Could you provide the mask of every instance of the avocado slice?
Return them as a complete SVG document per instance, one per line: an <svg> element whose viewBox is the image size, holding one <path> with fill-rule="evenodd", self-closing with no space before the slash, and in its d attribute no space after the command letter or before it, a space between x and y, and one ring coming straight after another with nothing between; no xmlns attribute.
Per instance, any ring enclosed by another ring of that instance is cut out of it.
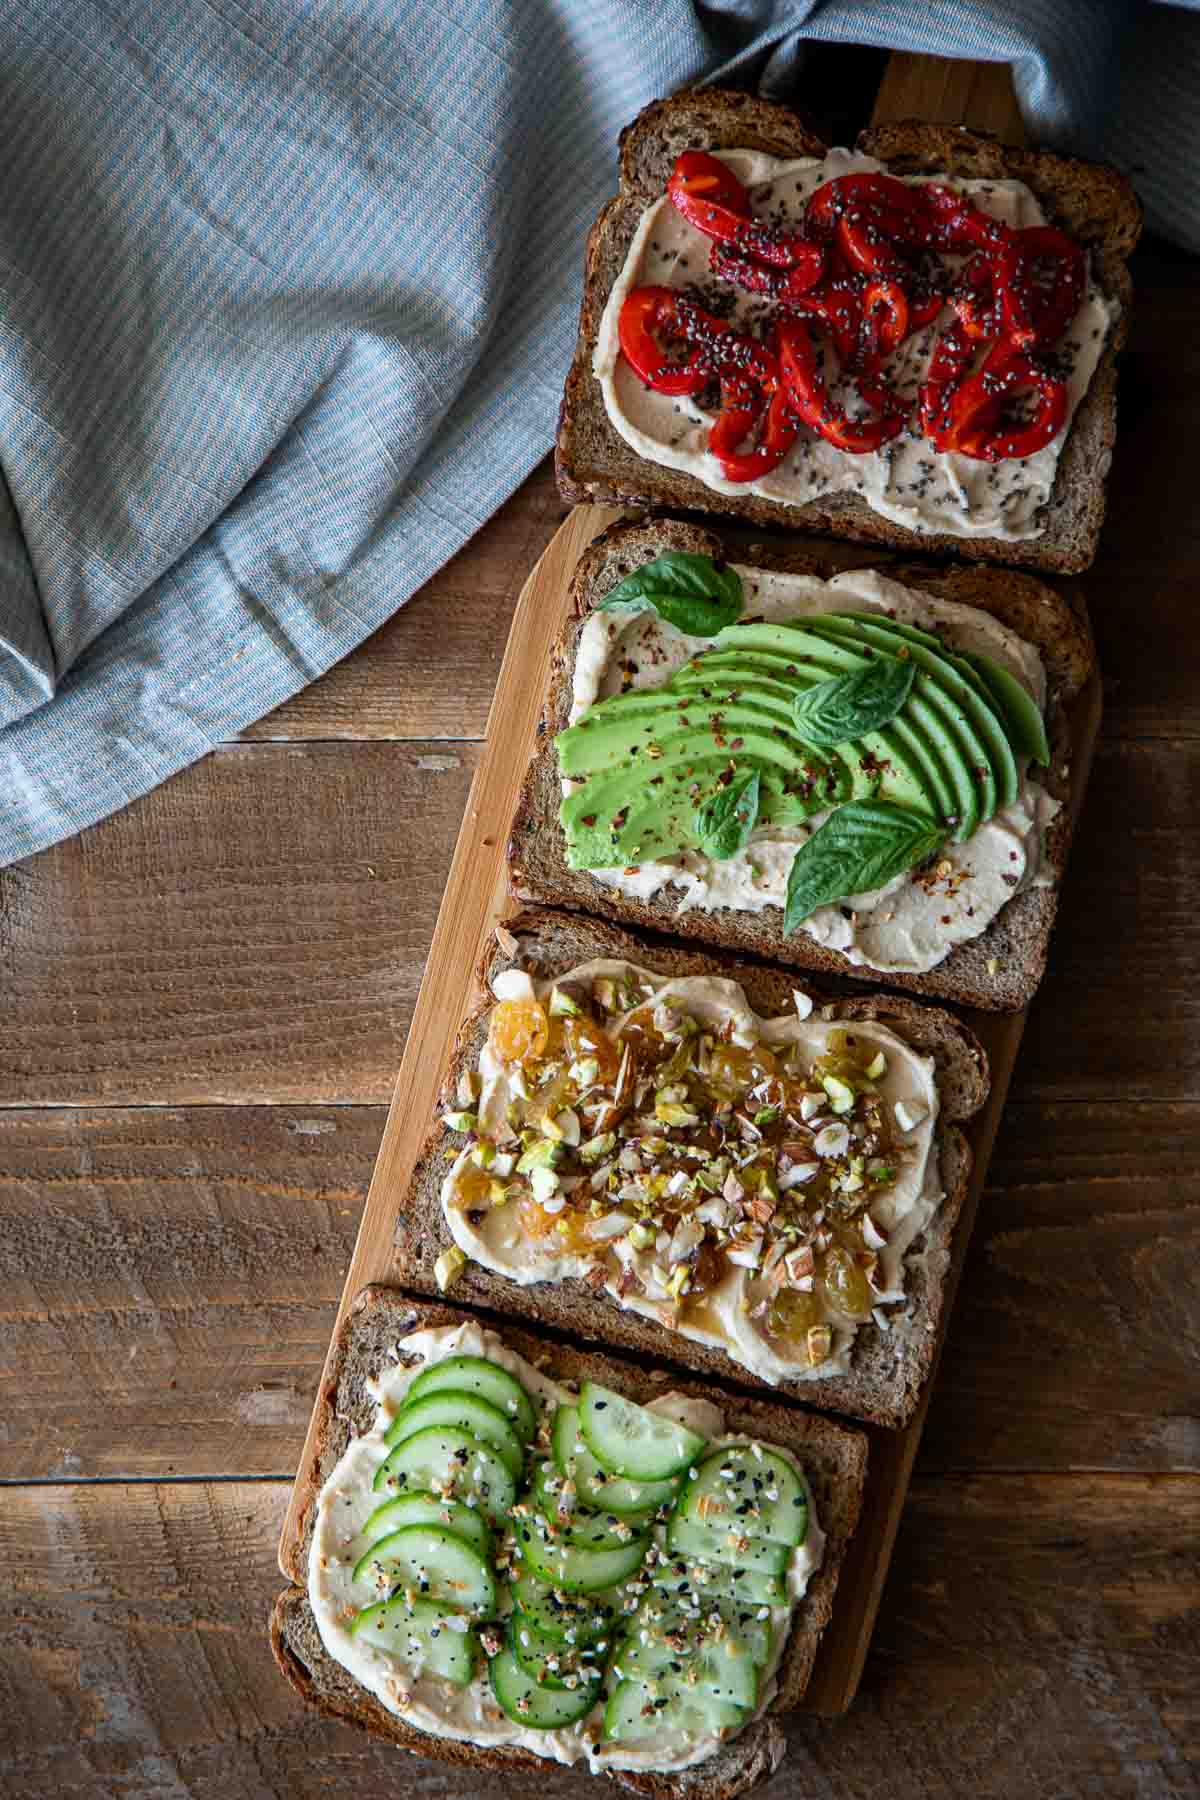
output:
<svg viewBox="0 0 1200 1800"><path fill-rule="evenodd" d="M1043 715L1032 695L1011 672L985 654L963 652L961 660L974 669L985 684L1006 723L1010 738L1016 751L1038 765L1049 767L1050 749Z"/></svg>
<svg viewBox="0 0 1200 1800"><path fill-rule="evenodd" d="M893 654L902 646L917 664L936 679L941 687L956 701L985 748L1000 805L1008 805L1015 799L1019 784L1018 772L1004 723L989 696L980 693L971 679L954 668L952 656L944 651L933 651L908 639L889 621L878 623L840 620L832 614L827 620L813 623L839 633L852 632L857 640ZM985 794L982 816L989 818L996 809L996 799L989 800Z"/></svg>

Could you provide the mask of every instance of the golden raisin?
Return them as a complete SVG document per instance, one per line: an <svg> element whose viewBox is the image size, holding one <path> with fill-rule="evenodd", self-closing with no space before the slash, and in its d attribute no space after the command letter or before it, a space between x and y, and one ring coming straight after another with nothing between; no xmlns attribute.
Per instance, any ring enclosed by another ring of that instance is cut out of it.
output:
<svg viewBox="0 0 1200 1800"><path fill-rule="evenodd" d="M762 1043L750 1049L734 1044L717 1044L712 1050L709 1061L708 1081L715 1089L729 1097L737 1097L763 1080L774 1078L778 1072L778 1062L772 1052Z"/></svg>
<svg viewBox="0 0 1200 1800"><path fill-rule="evenodd" d="M808 1328L820 1322L823 1311L815 1294L786 1287L779 1290L770 1302L766 1318L768 1335L792 1344L803 1344Z"/></svg>
<svg viewBox="0 0 1200 1800"><path fill-rule="evenodd" d="M524 1063L538 1059L544 1054L549 1040L549 1024L545 1010L535 999L517 999L499 1002L493 1012L489 1032L489 1039L494 1052L506 1063Z"/></svg>
<svg viewBox="0 0 1200 1800"><path fill-rule="evenodd" d="M603 1028L590 1019L583 1017L569 1017L565 1022L565 1039L572 1057L576 1060L594 1059L598 1065L598 1082L603 1085L610 1085L619 1071L621 1053Z"/></svg>
<svg viewBox="0 0 1200 1800"><path fill-rule="evenodd" d="M468 1161L455 1178L454 1193L459 1204L464 1210L489 1204L490 1177L487 1171Z"/></svg>
<svg viewBox="0 0 1200 1800"><path fill-rule="evenodd" d="M871 1313L871 1297L866 1277L849 1250L835 1243L818 1259L817 1283L831 1309L851 1319L865 1319Z"/></svg>

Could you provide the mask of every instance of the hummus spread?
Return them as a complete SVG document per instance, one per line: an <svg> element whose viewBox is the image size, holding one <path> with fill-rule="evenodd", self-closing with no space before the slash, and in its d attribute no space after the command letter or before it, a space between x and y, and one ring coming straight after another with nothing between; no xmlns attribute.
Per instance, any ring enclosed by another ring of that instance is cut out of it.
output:
<svg viewBox="0 0 1200 1800"><path fill-rule="evenodd" d="M946 843L933 870L899 875L886 887L817 909L798 927L855 965L887 972L924 973L944 960L954 946L982 934L1004 905L1024 889L1054 882L1043 861L1043 833L1061 806L1021 763L1021 786L1014 802L998 811L963 842ZM985 653L1020 681L1044 712L1047 684L1038 651L985 611L915 591L873 570L846 571L828 581L737 566L744 595L743 616L785 621L812 614L861 610L938 632L954 650ZM784 906L791 864L799 847L828 815L821 812L800 825L757 827L743 851L721 862L692 851L622 869L591 870L592 878L624 894L644 899L674 885L683 891L679 911L728 908L755 913ZM654 613L620 609L594 611L584 626L575 660L571 724L592 704L628 688L657 686L711 643L683 633Z"/></svg>
<svg viewBox="0 0 1200 1800"><path fill-rule="evenodd" d="M638 1115L620 1128L630 1136L610 1145L585 1187L604 1204L579 1211L573 1186L571 1214L589 1227L587 1242L569 1247L557 1230L532 1235L520 1204L479 1205L471 1196L471 1175L478 1173L470 1146L457 1156L442 1185L442 1206L450 1232L465 1256L521 1285L603 1274L605 1292L620 1305L716 1349L770 1383L827 1376L847 1370L858 1323L830 1301L821 1273L837 1224L855 1220L874 1252L860 1255L872 1270L870 1300L877 1326L905 1332L905 1315L880 1310L904 1302L904 1256L932 1219L943 1196L935 1136L939 1105L934 1063L881 1023L854 1023L856 1054L876 1071L867 1105L883 1121L889 1147L878 1161L871 1154L868 1122L858 1113L839 1118L817 1076L799 1078L813 1091L791 1099L777 1129L791 1140L770 1156L774 1210L759 1229L748 1167L762 1162L762 1132L748 1115L760 1104L752 1088L740 1139L732 1133L711 1200L693 1192L675 1202L682 1219L672 1232L647 1228L645 1195L657 1192L653 1168L675 1155L676 1144L639 1153L637 1131L655 1128L655 1095L649 1091L637 1101ZM514 970L497 977L499 999L546 1003L555 984L577 990L599 982L626 983L639 1008L652 1007L660 1022L688 1018L733 1047L768 1046L782 1067L793 1048L806 1072L830 1052L832 1034L846 1030L813 1014L803 995L793 1015L764 1021L751 1009L739 984L713 976L665 979L625 963L598 959L551 983ZM478 1133L503 1143L510 1107L528 1087L522 1069L498 1056L490 1038L479 1059ZM707 1232L723 1245L720 1280L690 1293L676 1285L681 1264L693 1256ZM772 1328L780 1289L789 1285L801 1299L805 1325L795 1342ZM672 1178L658 1207L672 1216ZM586 1096L578 1102L585 1137L589 1128ZM815 1324L821 1355L814 1355L809 1331ZM556 1195L549 1204L559 1216L566 1203Z"/></svg>
<svg viewBox="0 0 1200 1800"><path fill-rule="evenodd" d="M620 353L617 321L629 290L648 283L684 289L743 329L774 305L709 275L709 241L686 221L665 195L642 216L602 316L592 362L613 427L640 457L685 472L720 494L749 495L796 507L827 495L859 496L876 513L914 532L1021 540L1041 535L1057 466L1073 417L1095 370L1118 308L1089 280L1078 314L1053 352L1055 368L1068 382L1068 415L1060 434L1034 455L993 464L935 450L928 441L907 431L874 453L850 456L804 427L792 451L768 474L753 483L730 483L706 445L714 414L687 397L676 398L647 389ZM885 164L838 148L823 158L782 161L763 153L729 149L717 153L749 190L755 214L785 227L800 223L808 197L825 182L848 173L883 171ZM1046 222L1036 198L1021 181L968 180L937 173L908 178L915 185L931 180L962 190L987 214L1021 229ZM904 342L883 367L898 395L913 403L928 364L935 336L950 315L948 311ZM853 414L857 400L845 385L834 384L833 395Z"/></svg>
<svg viewBox="0 0 1200 1800"><path fill-rule="evenodd" d="M310 1552L308 1593L318 1630L327 1651L389 1711L423 1733L482 1746L517 1748L565 1765L586 1761L592 1773L614 1768L668 1771L689 1767L714 1753L724 1739L717 1733L661 1737L652 1748L600 1743L602 1704L566 1729L536 1730L517 1724L495 1703L485 1666L464 1688L412 1669L348 1630L353 1616L376 1597L353 1581L353 1569L366 1544L359 1534L380 1499L371 1487L376 1470L389 1452L383 1438L419 1369L451 1355L484 1356L517 1375L536 1406L551 1414L559 1403L574 1403L577 1396L542 1373L475 1322L415 1332L398 1343L398 1352L422 1359L412 1368L399 1364L373 1384L379 1410L373 1430L351 1442L320 1494ZM777 1688L775 1676L790 1627L792 1611L822 1559L824 1539L810 1490L806 1541L792 1552L787 1578L791 1604L770 1609L774 1638L771 1661L764 1670L757 1716L769 1706ZM711 1439L714 1447L746 1441L723 1433L724 1419L716 1405L669 1393L651 1405ZM797 1466L785 1448L771 1448Z"/></svg>

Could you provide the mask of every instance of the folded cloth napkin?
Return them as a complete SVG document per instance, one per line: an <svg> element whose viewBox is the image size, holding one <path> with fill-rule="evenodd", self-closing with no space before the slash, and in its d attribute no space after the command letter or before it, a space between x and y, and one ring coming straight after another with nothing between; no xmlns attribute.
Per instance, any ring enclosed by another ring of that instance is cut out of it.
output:
<svg viewBox="0 0 1200 1800"><path fill-rule="evenodd" d="M583 237L614 182L616 132L651 97L727 66L778 91L793 81L804 38L873 42L1013 61L1034 136L1086 141L1131 10L1119 0L1080 9L1066 0L930 0L922 5L727 0L695 8L686 0L138 0L0 0L0 601L0 863L8 863L106 816L273 708L363 641L472 535L547 450L573 340ZM1171 222L1183 222L1187 162L1156 93L1154 123L1121 140L1126 157L1143 140ZM1173 93L1182 105L1189 76L1179 51Z"/></svg>

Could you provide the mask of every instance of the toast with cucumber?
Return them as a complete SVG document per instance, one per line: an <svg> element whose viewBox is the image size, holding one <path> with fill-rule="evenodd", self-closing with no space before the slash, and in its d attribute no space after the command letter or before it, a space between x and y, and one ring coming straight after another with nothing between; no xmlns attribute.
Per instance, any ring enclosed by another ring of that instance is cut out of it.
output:
<svg viewBox="0 0 1200 1800"><path fill-rule="evenodd" d="M785 1742L776 1716L801 1700L861 1503L868 1449L862 1432L811 1414L734 1396L505 1324L497 1332L476 1316L377 1286L356 1298L332 1358L315 1458L303 1475L302 1529L271 1622L277 1663L298 1693L320 1711L415 1752L476 1768L535 1770L550 1761L605 1773L651 1800L684 1794L731 1800L777 1768Z"/></svg>
<svg viewBox="0 0 1200 1800"><path fill-rule="evenodd" d="M538 739L513 823L509 849L510 884L521 900L581 910L801 968L844 974L987 1009L1010 1010L1028 1003L1044 972L1073 819L1072 729L1096 660L1083 604L1022 573L874 561L842 546L739 546L698 525L654 517L614 524L583 553L573 578L569 618L552 657Z"/></svg>
<svg viewBox="0 0 1200 1800"><path fill-rule="evenodd" d="M576 914L530 911L501 927L479 973L488 998L462 1026L429 1135L397 1212L394 1271L403 1287L527 1318L593 1341L642 1351L719 1378L751 1383L881 1424L909 1418L932 1362L955 1229L972 1163L962 1127L988 1093L988 1061L973 1034L947 1012L894 995L829 998L798 985L788 972L655 941Z"/></svg>

